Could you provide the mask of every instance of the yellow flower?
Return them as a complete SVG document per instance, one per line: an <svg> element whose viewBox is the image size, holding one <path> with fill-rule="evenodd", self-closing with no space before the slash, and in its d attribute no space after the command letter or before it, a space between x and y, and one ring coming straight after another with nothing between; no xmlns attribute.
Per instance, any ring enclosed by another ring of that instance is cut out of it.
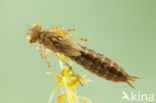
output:
<svg viewBox="0 0 156 103"><path fill-rule="evenodd" d="M55 88L51 95L48 103L51 103L52 99L54 95L58 90L61 86L62 88L63 86L64 90L59 96L57 96L55 103L62 103L62 101L66 99L67 101L67 103L79 103L78 99L82 99L83 101L80 103L88 103L89 99L88 99L85 97L81 97L76 95L76 86L79 82L79 80L82 84L83 83L88 81L88 79L86 79L82 76L78 74L72 74L71 69L66 67L63 67L61 70L61 71L60 75L56 74L58 73L48 72L48 74L53 76L56 77L56 82L57 80L58 84Z"/></svg>

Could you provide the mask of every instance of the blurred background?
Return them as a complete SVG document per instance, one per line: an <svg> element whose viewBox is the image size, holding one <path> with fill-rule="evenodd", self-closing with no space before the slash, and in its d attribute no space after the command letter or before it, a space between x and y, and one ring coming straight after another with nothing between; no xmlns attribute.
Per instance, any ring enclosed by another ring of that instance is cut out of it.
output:
<svg viewBox="0 0 156 103"><path fill-rule="evenodd" d="M0 103L47 103L51 92L57 84L54 77L49 76L46 72L52 71L59 73L60 71L58 61L52 53L48 58L52 67L48 68L45 61L41 59L39 51L37 50L38 44L29 44L26 40L26 33L27 29L37 22L40 23L43 29L56 25L60 25L66 28L76 27L76 31L72 33L74 37L84 37L88 39L88 42L84 45L89 48L101 53L110 58L122 66L129 74L140 77L140 79L133 83L136 89L134 89L124 83L116 83L104 80L91 73L74 63L73 62L75 72L86 76L94 82L82 87L79 84L77 88L78 92L78 95L84 96L90 98L95 103L126 103L129 101L121 101L122 95L123 97L122 91L124 91L130 95L131 91L149 94L156 94L156 84L155 80L156 66L155 68L156 60L156 0L0 0Z"/></svg>

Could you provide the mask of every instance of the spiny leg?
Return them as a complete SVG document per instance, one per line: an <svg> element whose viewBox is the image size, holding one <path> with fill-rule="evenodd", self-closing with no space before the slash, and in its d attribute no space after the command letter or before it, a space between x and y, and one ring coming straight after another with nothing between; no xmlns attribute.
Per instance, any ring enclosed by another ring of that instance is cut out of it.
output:
<svg viewBox="0 0 156 103"><path fill-rule="evenodd" d="M51 31L55 30L60 29L60 25L56 25L47 29L45 30Z"/></svg>
<svg viewBox="0 0 156 103"><path fill-rule="evenodd" d="M87 42L88 40L86 38L74 37L70 37L71 40L81 40L82 42L80 44L81 46Z"/></svg>
<svg viewBox="0 0 156 103"><path fill-rule="evenodd" d="M41 58L43 58L43 53L42 48L42 44L39 44L39 49Z"/></svg>
<svg viewBox="0 0 156 103"><path fill-rule="evenodd" d="M68 29L63 29L59 31L58 30L59 36L66 36L68 33L68 32L76 30L74 29L76 28L72 28ZM63 32L63 35L62 34Z"/></svg>
<svg viewBox="0 0 156 103"><path fill-rule="evenodd" d="M70 29L66 29L64 30L68 32L71 31L75 31L75 28L71 28Z"/></svg>
<svg viewBox="0 0 156 103"><path fill-rule="evenodd" d="M49 31L54 31L53 34L54 32L58 34L57 35L52 35L55 36L62 36L60 35L59 34L59 33L63 32L63 33L67 34L68 32L76 30L74 29L76 28L64 29L60 29L62 28L58 25L59 26L54 26L50 28L46 29Z"/></svg>
<svg viewBox="0 0 156 103"><path fill-rule="evenodd" d="M49 64L48 56L46 52L46 47L44 45L43 52L44 56L46 60L46 62L48 66L49 68L50 66L50 62Z"/></svg>
<svg viewBox="0 0 156 103"><path fill-rule="evenodd" d="M63 29L59 31L62 32L66 32L67 33L71 31L75 31L75 28L70 28L68 29Z"/></svg>
<svg viewBox="0 0 156 103"><path fill-rule="evenodd" d="M69 67L69 70L70 68L73 74L74 74L76 78L79 82L82 87L83 85L73 70L71 66L62 59L55 53L54 53L59 60L67 66Z"/></svg>
<svg viewBox="0 0 156 103"><path fill-rule="evenodd" d="M56 27L55 27L47 29L49 31L50 31L48 35L48 37L52 37L65 36L69 33L68 32L76 30L74 29L76 28L65 29L61 29L60 26ZM56 31L58 30L54 31L56 32L51 32L51 30L53 30L57 29L57 28L61 30ZM62 35L62 33L63 33L63 34Z"/></svg>

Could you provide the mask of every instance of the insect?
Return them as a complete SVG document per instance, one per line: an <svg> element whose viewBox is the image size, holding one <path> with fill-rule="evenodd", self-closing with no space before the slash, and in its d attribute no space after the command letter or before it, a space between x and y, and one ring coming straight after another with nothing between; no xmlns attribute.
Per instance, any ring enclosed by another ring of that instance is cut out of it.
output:
<svg viewBox="0 0 156 103"><path fill-rule="evenodd" d="M48 49L52 51L56 56L59 59L66 65L70 67L70 65L63 60L63 59L59 57L57 53L60 53L74 61L89 71L93 73L102 78L104 78L107 80L117 82L124 82L131 86L133 89L134 87L130 82L130 81L134 81L134 79L138 79L138 77L132 76L125 72L122 67L121 67L110 59L101 54L87 48L81 45L83 44L88 40L84 38L80 38L68 37L65 35L69 33L68 32L76 30L74 28L68 29L61 29L60 26L55 26L44 30L43 31L41 25L37 23L27 30L27 40L29 43L33 43L37 42L40 44L39 46L42 59L44 55L45 58L49 67L50 65L48 61L47 55L45 51L45 49ZM72 41L73 40L80 40L84 41L80 44L78 44ZM42 51L42 46L44 46L44 48Z"/></svg>

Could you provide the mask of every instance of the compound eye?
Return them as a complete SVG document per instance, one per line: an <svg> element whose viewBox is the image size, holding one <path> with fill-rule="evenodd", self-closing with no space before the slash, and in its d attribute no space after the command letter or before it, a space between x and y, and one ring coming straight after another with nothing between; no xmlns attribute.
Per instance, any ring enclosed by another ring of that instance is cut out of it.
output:
<svg viewBox="0 0 156 103"><path fill-rule="evenodd" d="M30 44L32 40L31 35L27 35L27 40Z"/></svg>
<svg viewBox="0 0 156 103"><path fill-rule="evenodd" d="M37 23L32 26L32 30L39 32L41 31L42 27L41 28L40 24Z"/></svg>

